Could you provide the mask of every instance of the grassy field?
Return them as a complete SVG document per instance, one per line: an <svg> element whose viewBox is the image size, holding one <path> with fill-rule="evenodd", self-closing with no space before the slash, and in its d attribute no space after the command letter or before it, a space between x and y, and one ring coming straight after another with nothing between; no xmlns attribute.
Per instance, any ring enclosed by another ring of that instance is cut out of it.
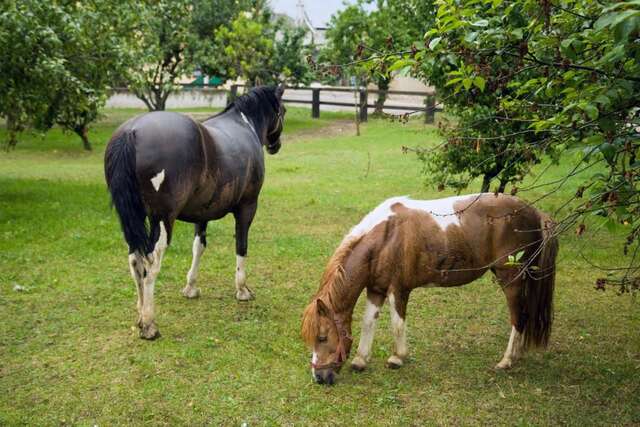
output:
<svg viewBox="0 0 640 427"><path fill-rule="evenodd" d="M402 152L400 147L437 144L437 131L414 121L406 125L374 120L363 126L363 135L357 138L339 113L312 122L308 111L292 109L286 118L285 144L279 154L267 157L267 176L258 213L250 234L248 281L258 298L250 303L235 302L233 276L235 261L232 218L209 224L209 245L203 259L199 281L202 297L187 301L180 294L191 259L192 227L178 223L156 287L157 321L163 337L153 343L139 340L136 328L135 292L126 261L127 252L114 211L110 210L102 169L103 145L118 123L137 112L133 110L110 111L92 133L95 152L85 153L76 137L54 130L45 137L27 135L15 151L0 156L0 425L180 425L468 425L473 424L566 425L640 424L640 311L635 298L592 290L595 278L603 275L580 259L580 250L597 263L623 262L620 245L604 231L590 231L580 238L568 234L561 239L556 298L556 322L549 351L530 354L508 373L491 370L504 351L510 330L504 296L488 275L470 286L454 289L424 289L413 292L408 314L410 357L405 367L394 372L383 367L391 347L388 311L381 316L369 370L358 375L345 368L334 388L313 385L309 369L309 354L299 339L300 314L317 287L325 262L350 227L387 196L409 194L419 199L445 196L426 187L414 156ZM552 212L572 190L568 188L545 200L540 207ZM356 310L354 335L358 338L362 301ZM530 192L521 195L529 200L542 193ZM547 177L559 176L567 163Z"/></svg>

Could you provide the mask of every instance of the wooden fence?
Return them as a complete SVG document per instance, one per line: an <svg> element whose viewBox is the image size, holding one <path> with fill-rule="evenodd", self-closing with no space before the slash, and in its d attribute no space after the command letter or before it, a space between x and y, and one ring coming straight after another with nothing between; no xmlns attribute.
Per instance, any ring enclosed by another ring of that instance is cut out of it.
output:
<svg viewBox="0 0 640 427"><path fill-rule="evenodd" d="M386 93L386 95L399 95L418 96L423 97L425 107L408 106L398 105L384 105L384 109L409 111L416 112L424 112L425 119L425 123L434 123L435 119L435 111L443 111L436 106L435 92L402 91L397 91L389 90L385 91L351 87L296 87L291 89L311 91L311 100L284 99L284 102L290 103L307 104L311 104L311 116L314 118L320 118L320 105L326 105L348 107L358 106L360 122L366 122L368 118L368 108L375 108L376 104L369 104L369 94L375 94ZM354 96L354 102L323 101L321 98L321 92L338 92L353 93L357 94L357 102ZM228 103L232 102L238 95L238 88L248 86L235 84L231 86L228 96Z"/></svg>

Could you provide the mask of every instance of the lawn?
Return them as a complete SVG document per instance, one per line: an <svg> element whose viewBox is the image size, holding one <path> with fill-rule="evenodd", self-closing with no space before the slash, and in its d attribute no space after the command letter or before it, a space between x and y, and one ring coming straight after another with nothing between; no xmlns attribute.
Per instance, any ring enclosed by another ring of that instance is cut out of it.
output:
<svg viewBox="0 0 640 427"><path fill-rule="evenodd" d="M110 210L102 169L103 145L117 124L138 111L126 110L109 111L93 131L94 153L84 153L76 137L54 130L44 137L28 134L14 151L0 156L0 425L180 425L423 425L516 424L625 425L640 424L640 312L637 299L592 289L596 278L604 275L581 259L580 252L599 265L624 260L620 244L593 220L584 236L563 235L558 263L555 327L548 352L531 353L509 372L492 371L507 345L509 330L505 298L488 275L471 285L455 289L421 289L413 293L408 310L409 361L397 372L383 367L392 347L387 310L381 317L369 370L356 375L345 368L333 388L312 384L308 353L298 336L301 312L317 288L325 263L345 233L378 203L389 196L409 194L418 199L447 196L426 186L414 155L402 153L402 146L428 146L438 143L437 131L414 120L407 125L371 119L358 138L344 121L346 114L324 114L321 121L310 120L308 110L289 109L283 147L279 154L267 157L267 175L249 242L248 282L258 298L249 303L236 303L233 279L235 262L232 218L210 223L199 279L202 297L188 301L180 295L191 259L192 226L178 223L156 287L157 322L163 337L151 343L139 339L136 328L135 289L127 267L127 252L114 211ZM541 202L540 207L552 213L572 191L569 186ZM571 166L568 158L543 179L552 179ZM363 305L361 300L355 312L354 335L357 340ZM542 189L521 195L531 200L542 194Z"/></svg>

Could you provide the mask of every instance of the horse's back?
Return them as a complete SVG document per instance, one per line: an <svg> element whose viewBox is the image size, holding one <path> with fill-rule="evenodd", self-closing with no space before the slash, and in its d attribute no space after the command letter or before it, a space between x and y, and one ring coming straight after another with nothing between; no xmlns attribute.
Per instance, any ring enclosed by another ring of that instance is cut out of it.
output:
<svg viewBox="0 0 640 427"><path fill-rule="evenodd" d="M201 179L206 159L201 132L197 123L189 117L177 113L160 111L147 113L133 118L121 125L115 133L111 143L120 135L128 133L127 143L135 144L136 172L145 204L160 216L175 216L189 198Z"/></svg>

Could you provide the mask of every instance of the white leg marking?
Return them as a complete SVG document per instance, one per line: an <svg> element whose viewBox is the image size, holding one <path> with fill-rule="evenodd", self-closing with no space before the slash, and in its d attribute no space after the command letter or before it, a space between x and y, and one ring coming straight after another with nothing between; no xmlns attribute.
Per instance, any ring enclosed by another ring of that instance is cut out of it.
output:
<svg viewBox="0 0 640 427"><path fill-rule="evenodd" d="M390 364L401 365L403 360L407 355L406 332L406 321L397 313L396 304L394 293L390 293L388 297L390 309L392 331L394 338L394 354L390 357L388 361Z"/></svg>
<svg viewBox="0 0 640 427"><path fill-rule="evenodd" d="M316 380L315 375L315 368L312 366L317 363L318 358L317 353L313 352L312 355L311 361L312 365L311 370L313 382L314 381Z"/></svg>
<svg viewBox="0 0 640 427"><path fill-rule="evenodd" d="M357 369L363 369L370 360L371 354L371 349L374 337L376 326L376 322L381 308L367 299L365 310L362 323L362 330L356 357L352 360L352 366Z"/></svg>
<svg viewBox="0 0 640 427"><path fill-rule="evenodd" d="M245 257L237 255L236 260L236 264L235 283L237 292L236 293L236 298L240 301L247 301L253 298L253 296L249 289L246 286Z"/></svg>
<svg viewBox="0 0 640 427"><path fill-rule="evenodd" d="M159 191L160 187L163 182L165 178L165 171L163 168L163 170L154 176L151 180L152 184L156 191Z"/></svg>
<svg viewBox="0 0 640 427"><path fill-rule="evenodd" d="M196 235L193 242L192 251L193 255L191 267L187 275L187 284L182 293L185 297L190 298L194 298L199 296L199 290L196 286L196 281L201 257L205 249L205 245L203 244L199 235Z"/></svg>
<svg viewBox="0 0 640 427"><path fill-rule="evenodd" d="M522 338L522 334L518 332L513 325L508 344L502 359L496 366L497 369L507 369L512 367L516 360L521 357L523 341Z"/></svg>
<svg viewBox="0 0 640 427"><path fill-rule="evenodd" d="M135 253L129 254L129 261L130 271L136 285L137 297L137 308L139 316L141 316L142 307L143 303L143 285L144 263L143 258L139 255Z"/></svg>
<svg viewBox="0 0 640 427"><path fill-rule="evenodd" d="M167 247L167 236L166 229L162 220L159 224L160 228L160 234L153 252L147 256L148 259L146 263L147 275L143 280L144 286L143 292L142 321L143 330L147 327L155 328L155 325L152 326L155 316L154 295L155 281L160 270L163 255Z"/></svg>

